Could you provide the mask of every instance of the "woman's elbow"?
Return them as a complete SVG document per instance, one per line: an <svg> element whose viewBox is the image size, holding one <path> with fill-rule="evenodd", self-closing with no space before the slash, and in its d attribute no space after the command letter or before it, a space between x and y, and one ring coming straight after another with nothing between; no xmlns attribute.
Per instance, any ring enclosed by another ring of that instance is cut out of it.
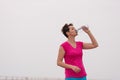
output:
<svg viewBox="0 0 120 80"><path fill-rule="evenodd" d="M59 66L59 63L57 61L57 66Z"/></svg>
<svg viewBox="0 0 120 80"><path fill-rule="evenodd" d="M95 43L94 48L96 48L100 45L96 44Z"/></svg>
<svg viewBox="0 0 120 80"><path fill-rule="evenodd" d="M60 66L60 61L57 61L57 66Z"/></svg>

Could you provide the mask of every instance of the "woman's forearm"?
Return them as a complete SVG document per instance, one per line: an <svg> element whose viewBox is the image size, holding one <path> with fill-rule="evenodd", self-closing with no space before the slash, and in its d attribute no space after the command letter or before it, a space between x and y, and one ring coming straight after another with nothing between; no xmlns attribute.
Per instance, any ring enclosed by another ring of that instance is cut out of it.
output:
<svg viewBox="0 0 120 80"><path fill-rule="evenodd" d="M90 38L91 41L93 46L96 47L98 47L98 45L97 41L91 32L92 31L88 31L87 33Z"/></svg>
<svg viewBox="0 0 120 80"><path fill-rule="evenodd" d="M72 65L64 63L65 62L60 62L56 64L59 64L57 65L67 69L71 69L75 72L77 73L80 72L81 69L77 66Z"/></svg>
<svg viewBox="0 0 120 80"><path fill-rule="evenodd" d="M57 62L57 65L64 68L71 69L72 69L72 65L67 64L63 62Z"/></svg>

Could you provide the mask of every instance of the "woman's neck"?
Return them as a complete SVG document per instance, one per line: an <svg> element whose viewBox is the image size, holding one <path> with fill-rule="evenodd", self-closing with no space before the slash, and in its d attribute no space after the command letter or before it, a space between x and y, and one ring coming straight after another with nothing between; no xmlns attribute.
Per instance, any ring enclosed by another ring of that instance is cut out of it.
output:
<svg viewBox="0 0 120 80"><path fill-rule="evenodd" d="M68 37L68 42L73 43L75 43L75 37Z"/></svg>

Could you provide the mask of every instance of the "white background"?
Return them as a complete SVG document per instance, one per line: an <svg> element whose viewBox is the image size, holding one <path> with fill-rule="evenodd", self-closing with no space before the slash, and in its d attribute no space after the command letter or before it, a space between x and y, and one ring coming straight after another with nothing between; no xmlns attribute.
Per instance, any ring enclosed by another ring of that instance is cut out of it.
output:
<svg viewBox="0 0 120 80"><path fill-rule="evenodd" d="M91 50L85 50L84 53L84 62L88 76L89 79L108 79L119 80L120 78L120 62L119 64L120 58L119 59L120 53L120 31L120 1L118 0L0 0L0 75L17 76L28 76L47 77L64 78L64 69L56 65L56 60L58 52L59 45L67 39L62 35L61 30L62 26L66 23L73 23L76 28L80 27L82 25L87 24L99 43L99 47L95 49ZM90 40L86 34L84 32L80 31L78 37L77 35L76 39L79 40L86 42L90 42Z"/></svg>

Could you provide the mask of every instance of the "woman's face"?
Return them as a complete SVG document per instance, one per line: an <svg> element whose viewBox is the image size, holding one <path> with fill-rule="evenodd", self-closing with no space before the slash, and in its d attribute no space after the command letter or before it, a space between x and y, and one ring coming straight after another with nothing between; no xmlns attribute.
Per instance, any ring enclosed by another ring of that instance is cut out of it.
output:
<svg viewBox="0 0 120 80"><path fill-rule="evenodd" d="M77 36L77 32L74 26L69 26L69 35L73 36Z"/></svg>

